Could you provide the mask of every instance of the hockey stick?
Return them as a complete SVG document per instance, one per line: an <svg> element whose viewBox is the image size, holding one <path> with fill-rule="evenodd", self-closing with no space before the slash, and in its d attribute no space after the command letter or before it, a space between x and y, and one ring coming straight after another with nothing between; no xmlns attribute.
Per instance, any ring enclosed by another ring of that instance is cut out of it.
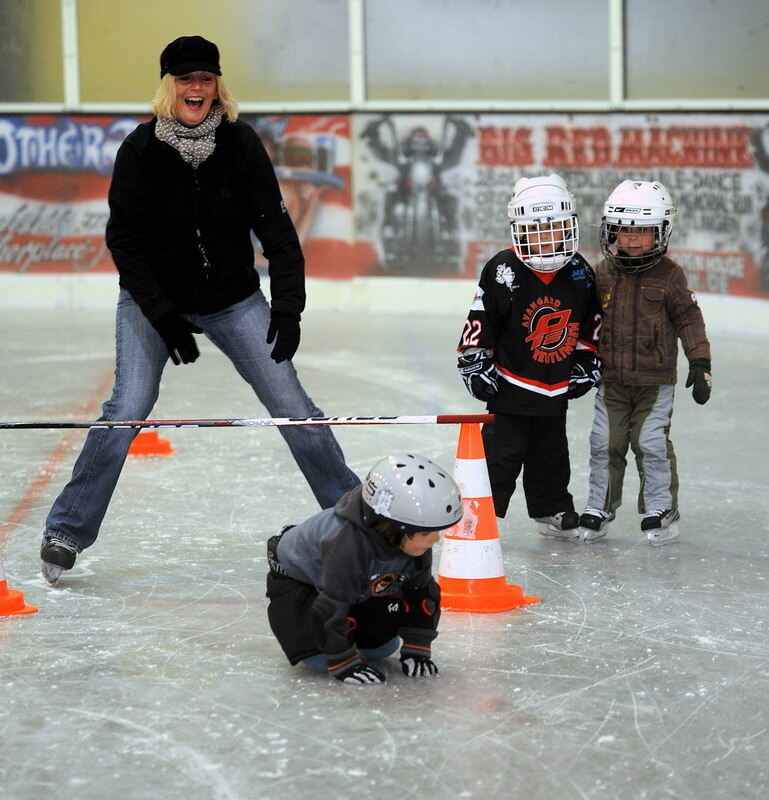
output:
<svg viewBox="0 0 769 800"><path fill-rule="evenodd" d="M446 414L427 416L374 416L332 417L278 418L211 419L146 420L128 421L109 420L89 422L45 421L23 422L0 422L0 429L62 429L159 428L174 427L178 428L239 427L250 427L324 425L368 425L391 424L438 424L489 423L494 421L494 414Z"/></svg>

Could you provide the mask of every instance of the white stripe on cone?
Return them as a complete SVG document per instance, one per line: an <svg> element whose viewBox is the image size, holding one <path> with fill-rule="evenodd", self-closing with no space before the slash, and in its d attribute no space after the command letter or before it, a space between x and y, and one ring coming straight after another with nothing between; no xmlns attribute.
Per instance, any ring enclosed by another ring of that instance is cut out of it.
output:
<svg viewBox="0 0 769 800"><path fill-rule="evenodd" d="M442 543L439 575L448 578L477 580L475 579L504 577L501 549L499 539L473 540L460 540L445 538Z"/></svg>
<svg viewBox="0 0 769 800"><path fill-rule="evenodd" d="M473 459L463 459L457 458L455 464L454 476L463 498L476 498L491 497L491 490L487 467L485 458Z"/></svg>

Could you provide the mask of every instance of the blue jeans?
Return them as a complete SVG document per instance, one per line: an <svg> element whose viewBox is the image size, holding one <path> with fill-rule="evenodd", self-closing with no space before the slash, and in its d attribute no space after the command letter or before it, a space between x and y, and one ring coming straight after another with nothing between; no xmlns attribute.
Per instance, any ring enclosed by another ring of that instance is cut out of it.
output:
<svg viewBox="0 0 769 800"><path fill-rule="evenodd" d="M216 313L208 315L184 315L193 323L204 329L206 335L233 363L237 371L250 385L272 417L301 417L324 416L302 388L293 364L288 360L277 365L270 357L272 346L265 343L271 310L262 293L258 291L248 298ZM44 536L55 536L81 550L94 543L137 429L91 429L74 467L71 478L54 503L48 516ZM111 397L103 404L101 420L142 420L148 417L157 400L162 373L169 356L165 344L127 291L121 289L117 306L115 382ZM358 477L346 466L341 449L329 426L298 426L278 428L321 507L330 508L345 493L360 483Z"/></svg>
<svg viewBox="0 0 769 800"><path fill-rule="evenodd" d="M361 648L359 651L365 662L381 660L391 655L397 650L401 643L401 639L397 636L375 648L367 649ZM323 673L327 672L328 665L325 654L319 653L304 659L300 662L313 671Z"/></svg>

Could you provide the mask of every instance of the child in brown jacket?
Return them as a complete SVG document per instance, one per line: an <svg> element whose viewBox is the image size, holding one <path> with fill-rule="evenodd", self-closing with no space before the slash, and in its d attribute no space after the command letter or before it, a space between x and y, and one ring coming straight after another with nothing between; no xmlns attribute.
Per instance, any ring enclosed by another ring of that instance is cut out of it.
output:
<svg viewBox="0 0 769 800"><path fill-rule="evenodd" d="M711 397L711 356L702 313L693 294L688 288L682 267L665 256L676 210L665 187L658 182L624 180L611 194L605 204L601 230L601 248L605 259L596 267L596 282L603 315L599 349L603 364L603 382L596 395L594 420L590 438L591 449L589 498L580 522L585 542L601 538L620 507L628 446L633 449L641 483L638 502L642 531L652 546L672 542L678 535L678 482L675 453L669 436L676 379L677 342L679 338L690 366L686 387L693 386L693 400L702 405Z"/></svg>

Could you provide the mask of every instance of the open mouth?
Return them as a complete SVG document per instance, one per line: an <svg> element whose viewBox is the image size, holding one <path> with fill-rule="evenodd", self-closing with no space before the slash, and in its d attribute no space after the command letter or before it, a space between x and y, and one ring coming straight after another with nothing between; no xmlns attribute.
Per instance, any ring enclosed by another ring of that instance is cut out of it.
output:
<svg viewBox="0 0 769 800"><path fill-rule="evenodd" d="M183 100L187 106L193 109L197 110L201 108L204 102L203 97L188 97Z"/></svg>

